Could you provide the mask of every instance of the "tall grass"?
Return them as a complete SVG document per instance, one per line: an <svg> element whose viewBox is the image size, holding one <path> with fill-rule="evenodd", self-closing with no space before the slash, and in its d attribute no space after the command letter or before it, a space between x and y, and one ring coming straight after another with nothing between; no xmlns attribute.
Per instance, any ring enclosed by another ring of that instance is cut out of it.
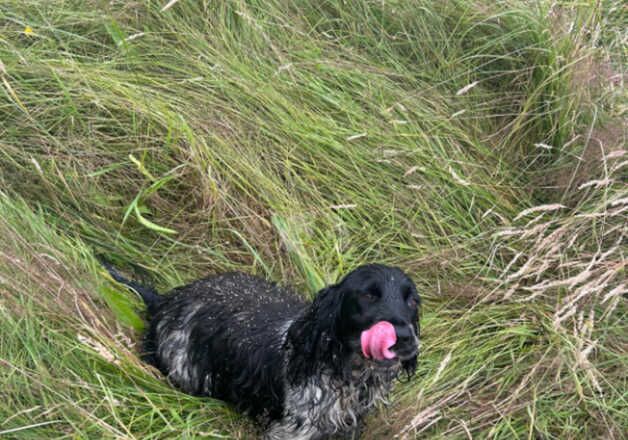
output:
<svg viewBox="0 0 628 440"><path fill-rule="evenodd" d="M92 257L99 252L163 290L208 273L236 268L296 285L305 297L362 262L379 261L400 266L414 277L423 295L423 352L416 378L397 387L391 406L374 416L366 437L495 438L621 438L626 429L625 228L625 119L621 3L429 1L179 1L163 12L164 2L5 0L0 7L0 321L1 435L18 438L191 438L199 436L249 438L254 428L220 401L185 397L137 359L138 334L142 326L139 301L106 276Z"/></svg>

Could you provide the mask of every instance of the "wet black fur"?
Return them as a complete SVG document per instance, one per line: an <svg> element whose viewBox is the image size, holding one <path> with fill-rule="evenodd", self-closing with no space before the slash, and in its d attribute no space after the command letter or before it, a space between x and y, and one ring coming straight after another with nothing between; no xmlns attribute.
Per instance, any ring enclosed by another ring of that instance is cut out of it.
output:
<svg viewBox="0 0 628 440"><path fill-rule="evenodd" d="M146 359L159 368L164 374L168 374L167 363L158 356L157 323L173 318L175 327L183 317L185 306L200 301L204 304L194 316L189 355L189 363L200 366L203 371L212 376L211 386L207 387L202 375L187 384L178 383L186 392L197 395L209 395L229 402L254 417L273 419L280 417L282 413L283 387L281 374L276 374L283 369L282 342L277 329L289 316L297 316L304 309L304 304L295 294L262 279L244 273L228 273L200 280L170 292L150 319L150 326L145 338ZM235 318L236 314L241 314L241 319Z"/></svg>
<svg viewBox="0 0 628 440"><path fill-rule="evenodd" d="M196 395L209 395L229 402L267 426L291 412L283 406L287 388L297 387L325 374L335 379L332 383L349 385L360 369L377 368L390 371L391 381L401 369L411 376L416 367L418 347L402 332L411 325L418 338L418 297L414 284L401 270L381 265L360 266L338 283L320 291L312 303L305 302L291 290L257 277L241 273L229 273L208 277L160 295L150 288L126 279L107 265L113 277L137 291L147 304L149 323L144 342L145 359L157 367L185 392ZM381 319L399 325L397 349L402 360L378 361L363 359L359 343L359 334ZM182 350L186 353L183 359L190 374L180 375L173 360ZM188 335L187 346L177 345L175 335ZM316 407L317 402L312 402L313 411L326 410Z"/></svg>

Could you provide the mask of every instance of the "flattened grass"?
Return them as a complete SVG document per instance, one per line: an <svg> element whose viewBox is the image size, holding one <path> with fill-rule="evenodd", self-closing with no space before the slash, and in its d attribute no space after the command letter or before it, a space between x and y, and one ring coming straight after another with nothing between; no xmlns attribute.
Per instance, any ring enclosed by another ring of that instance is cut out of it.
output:
<svg viewBox="0 0 628 440"><path fill-rule="evenodd" d="M141 320L139 301L110 280L92 256L99 252L163 290L211 272L239 269L297 285L306 297L362 262L377 261L401 266L414 277L423 295L423 349L417 377L396 387L392 405L372 417L366 438L622 438L626 430L625 225L625 125L623 120L620 4L451 1L179 1L165 12L157 1L124 2L8 0L0 6L0 328L0 434L14 438L250 438L255 428L221 402L184 396L136 358Z"/></svg>

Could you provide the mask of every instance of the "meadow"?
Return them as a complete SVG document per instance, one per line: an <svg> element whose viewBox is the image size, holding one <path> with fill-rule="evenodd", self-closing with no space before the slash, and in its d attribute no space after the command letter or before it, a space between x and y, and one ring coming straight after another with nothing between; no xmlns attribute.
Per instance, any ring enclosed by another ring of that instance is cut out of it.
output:
<svg viewBox="0 0 628 440"><path fill-rule="evenodd" d="M396 386L390 404L369 418L366 439L623 439L628 433L626 234L628 203L626 137L626 5L619 1L341 0L136 0L3 0L0 4L0 439L127 439L256 438L255 425L220 401L183 395L138 357L143 319L141 300L107 275L95 257L105 255L127 274L165 291L206 274L239 269L295 286L305 298L366 261L398 265L413 277L422 295L422 351L416 376Z"/></svg>

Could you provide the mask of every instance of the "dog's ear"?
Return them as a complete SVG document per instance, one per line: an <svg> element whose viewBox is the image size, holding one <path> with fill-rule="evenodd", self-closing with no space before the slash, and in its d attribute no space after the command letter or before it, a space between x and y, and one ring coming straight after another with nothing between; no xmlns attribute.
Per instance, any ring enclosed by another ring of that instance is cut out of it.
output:
<svg viewBox="0 0 628 440"><path fill-rule="evenodd" d="M335 285L321 290L304 315L292 324L289 330L287 339L291 346L291 372L298 376L303 374L307 377L320 368L321 363L340 371L343 364L342 352L343 348L338 332L338 328L344 295L343 289Z"/></svg>

